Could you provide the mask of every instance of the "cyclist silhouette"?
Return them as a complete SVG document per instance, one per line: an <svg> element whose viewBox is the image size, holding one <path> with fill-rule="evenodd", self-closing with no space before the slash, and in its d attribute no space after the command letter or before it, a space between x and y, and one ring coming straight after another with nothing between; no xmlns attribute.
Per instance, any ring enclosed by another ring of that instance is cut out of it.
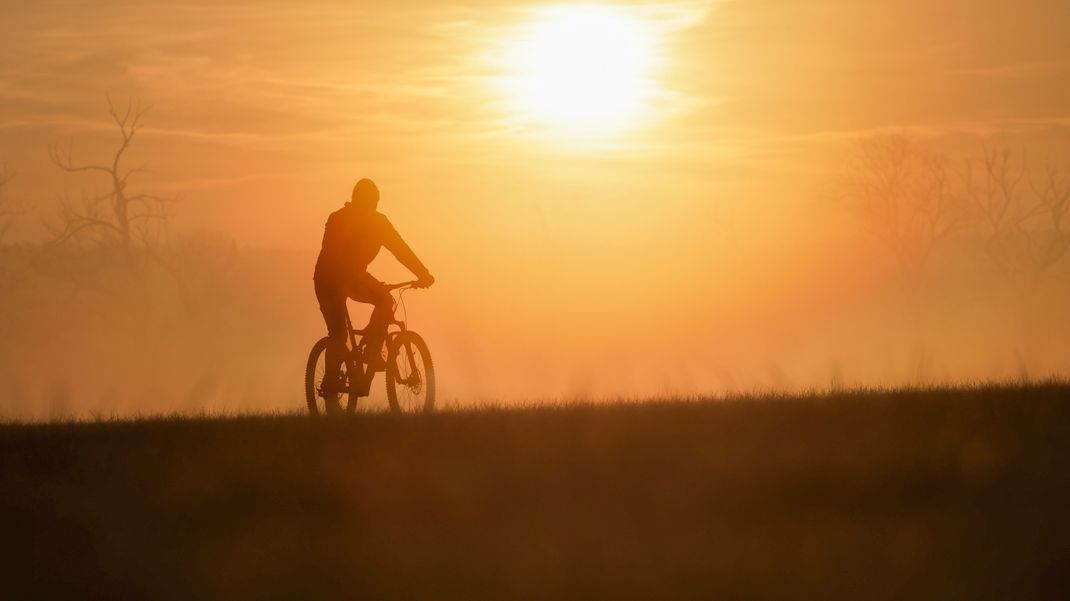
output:
<svg viewBox="0 0 1070 601"><path fill-rule="evenodd" d="M353 189L351 201L328 217L314 275L315 293L327 327L330 343L327 349L325 382L334 382L339 379L340 367L346 352L347 330L347 299L375 305L363 338L367 345L366 360L372 369L382 369L384 365L381 352L389 323L393 316L393 299L385 285L368 273L367 268L383 246L419 279L415 287L428 287L434 283L434 277L398 233L385 215L377 211L380 192L372 180L366 178L359 180Z"/></svg>

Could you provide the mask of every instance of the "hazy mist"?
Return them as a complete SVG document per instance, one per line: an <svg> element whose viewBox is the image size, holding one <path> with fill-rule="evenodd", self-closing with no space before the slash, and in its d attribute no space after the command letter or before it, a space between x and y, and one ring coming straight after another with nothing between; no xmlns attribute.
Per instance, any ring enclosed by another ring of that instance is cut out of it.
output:
<svg viewBox="0 0 1070 601"><path fill-rule="evenodd" d="M29 418L160 411L302 409L301 375L308 349L324 332L310 278L324 222L361 176L375 179L383 193L380 207L437 277L435 287L406 294L407 319L431 344L442 405L725 393L751 390L923 384L1070 374L1070 50L1067 2L682 2L621 4L657 31L659 66L647 116L609 135L569 136L514 115L500 90L510 75L499 50L536 4L417 2L359 7L344 3L129 3L110 0L93 4L7 3L0 30L0 388L0 416ZM124 250L103 233L64 238L71 210L109 221L107 203L92 205L112 184L100 171L66 171L56 164L56 148L74 164L109 164L123 138L109 113L108 94L121 117L130 98L152 106L124 157L129 193L163 199L166 212ZM901 183L889 184L866 148L905 143ZM385 282L409 278L384 250L372 269ZM985 166L1006 156L1003 180L986 180ZM878 197L882 189L903 210L892 217ZM353 305L354 321L366 319L369 310ZM371 407L384 407L379 382Z"/></svg>

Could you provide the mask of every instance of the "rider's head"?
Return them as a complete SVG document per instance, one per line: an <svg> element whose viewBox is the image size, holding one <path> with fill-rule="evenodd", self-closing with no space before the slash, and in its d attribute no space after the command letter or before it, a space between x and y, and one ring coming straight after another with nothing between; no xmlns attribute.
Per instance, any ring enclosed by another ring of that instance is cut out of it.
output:
<svg viewBox="0 0 1070 601"><path fill-rule="evenodd" d="M352 204L357 208L364 210L376 210L379 199L379 189L373 181L367 178L363 178L357 182L352 191Z"/></svg>

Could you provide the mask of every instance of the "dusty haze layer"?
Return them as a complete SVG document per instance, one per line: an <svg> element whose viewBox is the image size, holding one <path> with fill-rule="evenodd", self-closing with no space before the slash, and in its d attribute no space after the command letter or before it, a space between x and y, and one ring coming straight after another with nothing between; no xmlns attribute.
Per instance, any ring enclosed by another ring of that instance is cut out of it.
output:
<svg viewBox="0 0 1070 601"><path fill-rule="evenodd" d="M1022 299L1030 258L1014 255L1015 277L1006 277L987 251L985 221L975 208L936 248L913 288L904 289L900 266L848 192L860 138L891 132L947 158L953 192L967 208L966 165L990 148L1009 148L1032 169L1029 181L1040 189L1050 164L1059 179L1070 175L1070 46L1063 31L1070 15L1066 2L781 2L765 1L619 4L657 32L657 93L646 116L623 131L576 139L518 117L501 91L511 75L500 51L538 4L414 2L377 6L340 3L24 3L5 7L0 37L0 162L13 177L0 191L3 225L0 408L9 415L213 408L298 408L304 354L323 330L311 290L311 269L326 214L343 203L357 177L373 177L383 190L382 207L439 279L434 289L408 296L409 321L428 336L438 366L442 397L460 402L881 384L1067 374L1070 260L1060 256ZM119 141L105 94L122 110L131 96L153 105L126 156L132 190L174 198L161 246L171 258L168 272L95 276L110 255L65 247L72 269L40 257L64 198L76 204L109 188L99 173L65 173L49 160L49 145L71 143L75 162L109 162ZM1058 242L1065 225L1034 222L1024 228ZM387 256L374 266L382 280L405 276ZM1023 179L1021 203L1037 194Z"/></svg>

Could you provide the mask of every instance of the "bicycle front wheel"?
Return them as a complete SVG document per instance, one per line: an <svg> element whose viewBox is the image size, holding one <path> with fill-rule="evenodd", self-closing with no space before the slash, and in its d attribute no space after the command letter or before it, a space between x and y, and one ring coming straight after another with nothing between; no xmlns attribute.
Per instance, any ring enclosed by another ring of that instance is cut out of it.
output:
<svg viewBox="0 0 1070 601"><path fill-rule="evenodd" d="M417 333L404 330L391 339L388 350L386 377L386 386L388 401L393 413L430 413L434 410L435 396L435 377L433 364L427 344Z"/></svg>
<svg viewBox="0 0 1070 601"><path fill-rule="evenodd" d="M313 347L306 366L305 381L306 404L311 415L336 416L354 412L357 404L358 396L351 388L349 371L351 366L347 359L342 362L337 380L332 384L325 381L326 369L326 350L329 338L322 338ZM348 396L348 402L344 401Z"/></svg>

